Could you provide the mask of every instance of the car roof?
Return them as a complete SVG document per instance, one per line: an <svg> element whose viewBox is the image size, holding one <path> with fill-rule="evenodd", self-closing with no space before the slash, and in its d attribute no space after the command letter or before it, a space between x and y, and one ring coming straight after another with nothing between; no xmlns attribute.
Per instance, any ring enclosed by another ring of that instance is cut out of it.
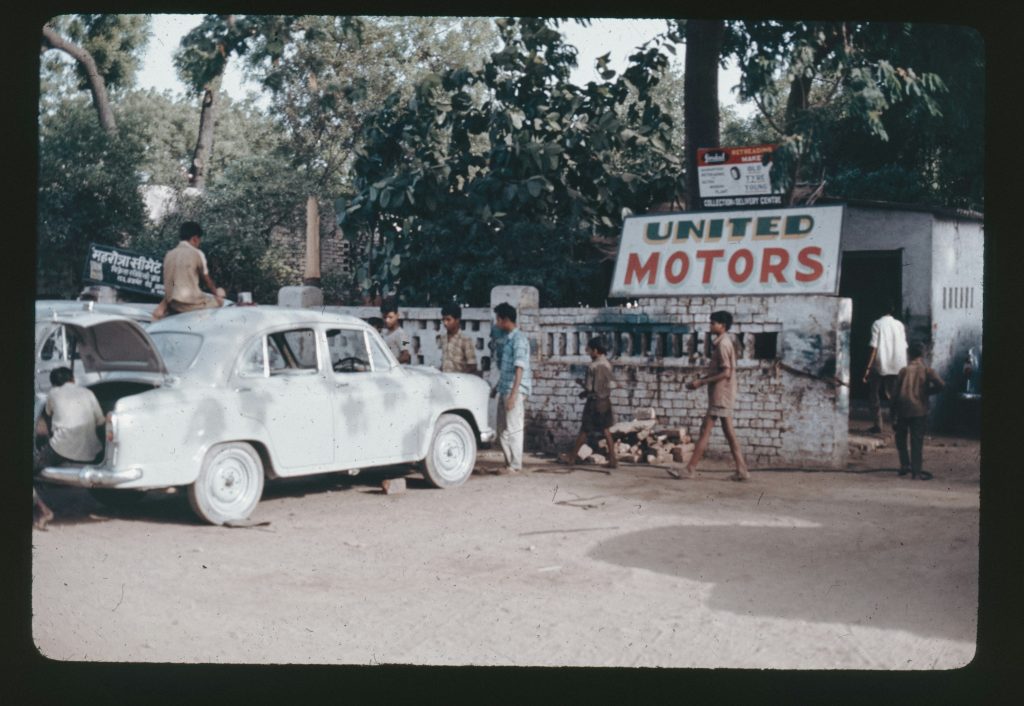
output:
<svg viewBox="0 0 1024 706"><path fill-rule="evenodd" d="M350 327L371 328L367 323L358 317L312 309L282 307L270 305L237 306L201 310L170 316L156 322L147 329L152 333L175 331L207 334L224 333L235 335L281 326L309 324L336 324Z"/></svg>
<svg viewBox="0 0 1024 706"><path fill-rule="evenodd" d="M188 377L194 381L214 384L227 378L242 351L242 346L262 332L278 328L323 325L334 325L376 332L371 326L358 317L326 312L316 309L287 308L269 305L258 305L198 310L161 319L147 327L147 332L156 339L166 333L180 333L203 336L203 345L198 357L189 368Z"/></svg>
<svg viewBox="0 0 1024 706"><path fill-rule="evenodd" d="M37 323L52 318L54 312L63 315L67 313L80 311L123 316L142 322L148 322L152 320L152 312L156 305L124 303L100 303L83 300L36 300L35 305L35 315Z"/></svg>

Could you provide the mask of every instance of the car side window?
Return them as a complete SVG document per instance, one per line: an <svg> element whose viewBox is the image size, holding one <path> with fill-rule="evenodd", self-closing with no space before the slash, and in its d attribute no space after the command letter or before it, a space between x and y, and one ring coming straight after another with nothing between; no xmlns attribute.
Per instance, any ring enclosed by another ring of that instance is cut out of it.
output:
<svg viewBox="0 0 1024 706"><path fill-rule="evenodd" d="M374 371L385 371L390 369L394 365L393 360L389 357L381 343L370 335L370 352Z"/></svg>
<svg viewBox="0 0 1024 706"><path fill-rule="evenodd" d="M54 360L65 361L67 360L66 344L63 326L58 326L47 338L44 343L40 353L40 359L46 361Z"/></svg>
<svg viewBox="0 0 1024 706"><path fill-rule="evenodd" d="M367 353L363 331L356 329L328 329L326 334L332 369L337 373L357 373L370 371L370 361Z"/></svg>
<svg viewBox="0 0 1024 706"><path fill-rule="evenodd" d="M297 329L269 334L267 338L267 351L270 375L289 374L315 373L317 369L316 338L313 329Z"/></svg>

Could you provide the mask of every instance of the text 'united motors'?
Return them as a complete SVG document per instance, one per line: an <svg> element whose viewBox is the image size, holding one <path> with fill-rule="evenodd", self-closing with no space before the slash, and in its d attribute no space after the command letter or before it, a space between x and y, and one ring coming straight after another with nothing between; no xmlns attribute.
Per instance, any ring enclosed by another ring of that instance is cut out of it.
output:
<svg viewBox="0 0 1024 706"><path fill-rule="evenodd" d="M837 290L843 206L821 206L748 211L669 213L627 218L624 224L610 295L618 297L752 294L835 294Z"/></svg>

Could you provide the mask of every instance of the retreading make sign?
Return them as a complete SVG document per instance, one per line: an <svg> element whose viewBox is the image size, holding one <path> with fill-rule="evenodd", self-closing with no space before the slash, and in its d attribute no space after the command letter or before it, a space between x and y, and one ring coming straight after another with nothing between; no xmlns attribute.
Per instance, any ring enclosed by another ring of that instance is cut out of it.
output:
<svg viewBox="0 0 1024 706"><path fill-rule="evenodd" d="M757 210L668 213L630 217L625 220L609 296L616 297L719 295L837 294L843 209L842 205Z"/></svg>

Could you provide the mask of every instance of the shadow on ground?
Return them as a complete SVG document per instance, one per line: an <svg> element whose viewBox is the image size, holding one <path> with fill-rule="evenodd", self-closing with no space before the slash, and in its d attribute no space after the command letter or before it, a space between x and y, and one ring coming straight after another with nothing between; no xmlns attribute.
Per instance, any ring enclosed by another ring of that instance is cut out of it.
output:
<svg viewBox="0 0 1024 706"><path fill-rule="evenodd" d="M37 488L42 498L53 511L55 516L49 526L85 524L112 520L191 525L205 525L192 511L188 499L188 491L186 487L149 491L136 503L121 507L108 506L95 499L86 488L40 484ZM432 488L411 466L394 466L374 469L352 476L347 473L330 473L292 478L268 480L265 484L262 500L281 498L297 498L329 491L378 489L385 478L407 477L407 488L414 490ZM260 515L258 505L254 516Z"/></svg>
<svg viewBox="0 0 1024 706"><path fill-rule="evenodd" d="M739 614L815 622L849 624L886 629L901 629L919 635L974 642L976 638L975 619L976 603L970 599L974 576L948 568L944 549L932 549L868 528L860 532L842 528L818 527L669 526L625 534L601 543L589 553L593 559L714 585L707 607ZM949 590L962 581L964 591Z"/></svg>

